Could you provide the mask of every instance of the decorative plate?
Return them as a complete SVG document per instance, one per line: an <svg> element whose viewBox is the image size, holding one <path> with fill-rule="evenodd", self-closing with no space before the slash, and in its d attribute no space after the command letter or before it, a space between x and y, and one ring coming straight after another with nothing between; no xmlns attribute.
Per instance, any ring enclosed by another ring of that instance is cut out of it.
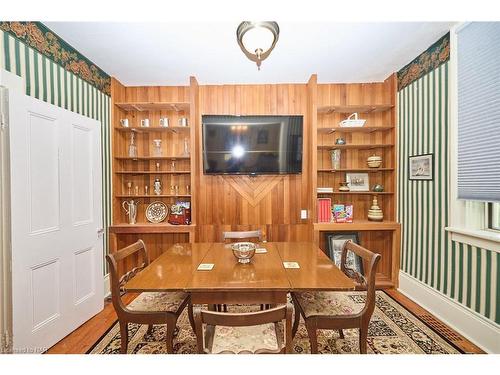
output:
<svg viewBox="0 0 500 375"><path fill-rule="evenodd" d="M148 205L147 209L146 210L146 217L149 222L155 223L159 223L163 221L164 221L168 214L168 206L163 203L164 202L159 201L155 201Z"/></svg>

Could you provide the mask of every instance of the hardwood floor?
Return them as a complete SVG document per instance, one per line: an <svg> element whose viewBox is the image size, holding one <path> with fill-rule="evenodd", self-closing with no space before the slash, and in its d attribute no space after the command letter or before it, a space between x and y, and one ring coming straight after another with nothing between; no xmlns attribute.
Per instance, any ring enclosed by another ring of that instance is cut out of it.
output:
<svg viewBox="0 0 500 375"><path fill-rule="evenodd" d="M51 354L85 354L118 319L110 299L106 299L103 311L96 315L60 341L49 349L46 353ZM139 295L137 294L127 294L122 300L127 304L128 304Z"/></svg>
<svg viewBox="0 0 500 375"><path fill-rule="evenodd" d="M485 352L448 326L439 320L426 310L416 303L396 290L391 289L389 290L385 290L386 293L429 326L457 347L466 353L479 354L484 354Z"/></svg>
<svg viewBox="0 0 500 375"><path fill-rule="evenodd" d="M116 314L110 300L106 300L104 310L78 328L59 342L49 349L46 353L51 354L85 354L117 320ZM417 304L402 294L395 290L385 290L390 296L423 321L463 351L467 353L484 353L481 349L440 321L427 311ZM130 303L138 294L129 294L124 298L124 302Z"/></svg>

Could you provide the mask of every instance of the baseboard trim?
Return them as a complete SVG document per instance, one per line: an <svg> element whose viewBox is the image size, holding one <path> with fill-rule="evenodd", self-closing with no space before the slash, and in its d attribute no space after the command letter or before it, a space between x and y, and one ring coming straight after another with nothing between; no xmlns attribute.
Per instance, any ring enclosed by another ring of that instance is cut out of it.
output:
<svg viewBox="0 0 500 375"><path fill-rule="evenodd" d="M447 296L423 283L407 273L400 271L399 276L399 286L398 291L414 301L434 315L444 323L446 324L488 353L500 353L500 326Z"/></svg>
<svg viewBox="0 0 500 375"><path fill-rule="evenodd" d="M109 273L105 275L103 280L104 282L104 299L109 298L111 294L110 287L110 282Z"/></svg>

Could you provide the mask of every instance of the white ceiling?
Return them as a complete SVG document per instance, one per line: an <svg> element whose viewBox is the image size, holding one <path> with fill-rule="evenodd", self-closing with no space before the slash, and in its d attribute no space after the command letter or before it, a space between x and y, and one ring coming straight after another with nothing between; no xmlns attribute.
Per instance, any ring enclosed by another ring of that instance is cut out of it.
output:
<svg viewBox="0 0 500 375"><path fill-rule="evenodd" d="M306 83L312 73L318 73L318 82L372 82L381 81L408 63L450 29L452 22L391 22L365 23L283 22L278 21L280 29L279 41L268 59L263 62L261 71L242 53L236 41L236 29L239 22L187 23L53 22L44 22L48 27L106 72L126 85L188 85L190 75L196 76L200 84L263 83Z"/></svg>

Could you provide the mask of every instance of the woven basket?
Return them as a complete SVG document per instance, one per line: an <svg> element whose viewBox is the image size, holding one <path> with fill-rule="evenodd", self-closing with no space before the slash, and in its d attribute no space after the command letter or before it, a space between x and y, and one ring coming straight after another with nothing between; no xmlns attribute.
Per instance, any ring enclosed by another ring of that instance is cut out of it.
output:
<svg viewBox="0 0 500 375"><path fill-rule="evenodd" d="M364 119L358 119L358 113L352 113L347 119L340 122L340 127L361 127L365 124L366 120Z"/></svg>

